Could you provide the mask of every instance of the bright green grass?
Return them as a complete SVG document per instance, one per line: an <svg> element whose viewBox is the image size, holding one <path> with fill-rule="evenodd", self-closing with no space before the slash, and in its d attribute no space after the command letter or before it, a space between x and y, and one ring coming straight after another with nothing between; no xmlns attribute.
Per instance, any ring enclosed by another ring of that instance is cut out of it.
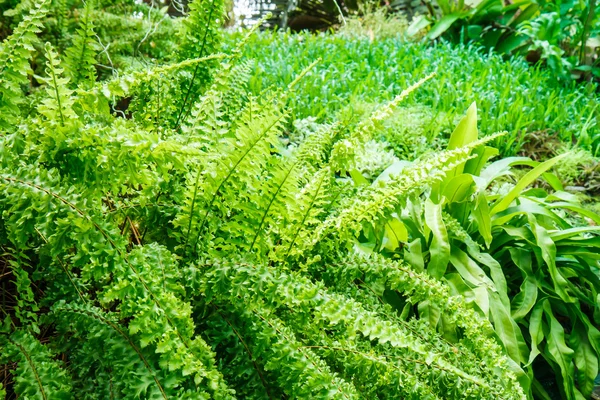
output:
<svg viewBox="0 0 600 400"><path fill-rule="evenodd" d="M433 71L437 71L437 77L423 87L407 101L407 105L418 103L429 106L438 111L461 116L473 101L477 102L480 120L479 125L485 134L505 130L510 133L497 144L504 156L516 154L526 138L525 132L548 130L557 134L565 142L577 141L581 146L600 154L600 102L592 87L564 88L557 87L548 73L528 66L524 61L513 59L506 61L497 55L483 54L475 47L453 47L447 44L440 44L432 47L393 38L371 41L367 39L351 39L329 34L315 35L303 34L299 35L265 32L255 36L245 48L245 55L257 61L256 68L250 83L252 90L257 93L272 85L281 87L291 82L302 69L318 58L323 59L315 70L303 79L291 101L291 107L297 119L315 115L321 120L331 120L337 111L351 102L380 102L390 99L409 85Z"/></svg>

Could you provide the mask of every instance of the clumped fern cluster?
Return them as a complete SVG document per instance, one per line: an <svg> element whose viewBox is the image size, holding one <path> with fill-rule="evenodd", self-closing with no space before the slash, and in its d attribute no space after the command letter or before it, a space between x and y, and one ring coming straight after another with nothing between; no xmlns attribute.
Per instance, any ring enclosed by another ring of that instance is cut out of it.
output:
<svg viewBox="0 0 600 400"><path fill-rule="evenodd" d="M438 281L409 267L404 261L363 254L356 249L356 239L368 226L385 220L411 196L417 195L471 157L471 152L493 137L431 156L376 186L354 186L345 177L360 165L360 148L371 140L377 128L424 79L350 130L342 124L327 125L293 146L281 141L289 117L286 102L300 76L286 90L250 95L244 87L252 64L240 60L242 42L230 54L219 54L217 27L223 11L219 0L194 0L182 29L180 46L176 55L100 81L94 71L99 55L92 22L93 4L89 2L72 46L61 55L53 44L36 42L41 19L47 17L49 0L36 3L0 49L1 132L0 141L0 223L2 302L0 337L0 364L7 368L0 394L27 399L107 399L111 398L182 399L377 399L524 399L513 367L493 335L492 327ZM454 341L443 337L425 320L398 313L383 299L393 295L411 309L425 301L435 305L460 331ZM24 91L35 49L42 49L46 67L38 78L41 87L29 95ZM125 111L114 108L123 97L131 99Z"/></svg>

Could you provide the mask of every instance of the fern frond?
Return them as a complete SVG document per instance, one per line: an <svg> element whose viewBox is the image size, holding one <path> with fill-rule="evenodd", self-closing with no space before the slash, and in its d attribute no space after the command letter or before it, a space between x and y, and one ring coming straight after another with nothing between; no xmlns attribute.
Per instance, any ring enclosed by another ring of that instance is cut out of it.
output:
<svg viewBox="0 0 600 400"><path fill-rule="evenodd" d="M22 86L29 84L28 76L33 73L29 61L35 49L33 45L38 41L36 34L40 32L43 27L42 20L49 11L48 6L51 0L41 0L34 5L29 14L19 24L11 36L5 40L0 48L0 128L5 130L12 127L20 113L19 105L24 101Z"/></svg>
<svg viewBox="0 0 600 400"><path fill-rule="evenodd" d="M32 281L26 269L30 269L28 264L26 255L18 251L14 251L11 257L7 259L7 263L11 271L14 278L14 283L17 289L16 294L17 300L13 310L16 318L21 326L28 326L32 332L39 334L40 330L38 324L38 315L39 307L32 289Z"/></svg>
<svg viewBox="0 0 600 400"><path fill-rule="evenodd" d="M218 394L224 398L232 397L215 366L213 352L200 336L194 337L194 332L190 306L177 297L174 291L166 291L161 278L155 275L146 258L153 252L134 252L127 257L126 245L114 227L88 212L84 205L78 205L71 194L57 191L61 184L48 185L54 189L44 187L43 175L36 171L37 178L27 177L28 171L20 171L25 177L12 176L7 174L0 175L0 179L7 184L2 185L5 195L3 203L15 195L46 204L50 201L54 203L54 209L61 208L60 213L68 212L70 222L79 221L75 224L44 225L45 235L54 248L63 252L63 257L69 257L72 248L81 249L95 247L94 257L81 260L81 253L70 256L72 262L83 264L81 274L89 279L95 277L95 281L105 280L111 275L117 284L106 288L97 294L103 304L109 304L119 301L121 318L133 318L129 326L130 334L141 342L141 348L150 345L156 346L161 356L161 366L180 371L183 377L192 375L199 390L202 382L207 390ZM85 234L79 235L71 230L80 230ZM65 233L72 243L65 243ZM9 218L10 212L4 213Z"/></svg>
<svg viewBox="0 0 600 400"><path fill-rule="evenodd" d="M290 257L302 255L308 246L306 245L312 236L314 228L318 226L322 223L321 217L325 216L327 207L330 203L332 198L332 173L328 166L314 173L302 190L296 195L296 199L289 205L288 219L280 232L280 242L273 250L270 257L281 261L286 260Z"/></svg>
<svg viewBox="0 0 600 400"><path fill-rule="evenodd" d="M435 76L434 72L403 91L391 101L376 110L367 118L359 123L359 125L345 138L335 144L332 154L332 164L343 174L353 169L357 150L365 143L375 138L375 134L383 128L383 122L391 116L398 107L410 94L416 90L426 82Z"/></svg>
<svg viewBox="0 0 600 400"><path fill-rule="evenodd" d="M16 362L14 391L21 398L37 398L45 400L63 400L72 399L71 390L71 382L66 372L56 360L50 350L29 333L22 330L17 330L10 334L0 332L0 363Z"/></svg>
<svg viewBox="0 0 600 400"><path fill-rule="evenodd" d="M50 316L56 324L60 332L64 334L71 333L85 340L83 348L76 350L79 342L72 339L66 341L65 346L74 347L70 350L74 353L78 352L87 357L77 357L80 364L78 368L90 369L94 364L99 363L106 368L110 368L120 377L112 384L118 387L122 387L122 396L126 397L131 393L140 396L140 381L145 383L153 381L153 388L149 389L145 386L144 394L150 398L157 396L167 399L168 398L158 373L144 354L128 334L126 328L120 326L118 319L114 316L88 304L81 304L60 302L54 306ZM127 371L132 368L138 371L135 377L130 375ZM102 354L98 355L92 350L98 348L103 348ZM144 377L140 371L145 371Z"/></svg>
<svg viewBox="0 0 600 400"><path fill-rule="evenodd" d="M493 338L493 329L489 321L480 317L476 312L464 304L462 298L450 295L448 287L424 273L417 272L403 262L392 261L375 254L369 256L353 255L339 264L332 263L324 272L326 281L335 282L339 285L347 285L359 278L375 286L379 285L404 294L410 304L417 304L423 301L429 301L439 307L444 314L455 324L464 330L464 342L479 360L484 360L484 364L495 368L499 377L499 384L514 393L515 398L524 398L524 393L516 378L508 359L500 346Z"/></svg>
<svg viewBox="0 0 600 400"><path fill-rule="evenodd" d="M340 332L353 340L358 340L357 333L367 341L379 343L371 349L386 354L398 354L405 362L414 364L416 360L425 360L415 371L423 382L435 382L432 387L441 395L448 389L448 383L444 382L446 374L454 375L456 380L452 391L470 393L475 398L494 398L500 394L508 398L523 398L517 393L514 397L511 391L506 389L505 383L490 383L488 378L495 376L494 368L482 369L478 362L456 368L460 355L454 352L451 347L446 346L443 353L434 353L430 345L405 327L382 318L377 314L364 309L360 303L345 296L330 293L320 285L313 284L309 280L298 275L286 274L260 264L247 264L240 262L222 260L213 262L200 280L200 290L210 302L213 298L220 301L227 299L237 305L242 299L243 311L253 310L261 316L274 313L279 307L284 306L300 315L306 315L298 322L310 348L311 331L321 332L325 329L340 326ZM410 393L411 387L405 387L405 395ZM435 340L435 336L429 336L428 340ZM308 323L312 328L305 328Z"/></svg>
<svg viewBox="0 0 600 400"><path fill-rule="evenodd" d="M342 204L340 213L327 219L319 229L315 236L316 240L321 237L329 230L333 228L341 232L348 232L352 238L360 232L363 223L372 224L388 216L393 212L396 206L402 204L408 197L441 180L445 177L447 172L452 171L456 166L461 165L472 158L471 150L498 137L501 133L475 141L464 147L438 153L430 158L417 163L410 167L403 170L401 174L391 175L389 180L385 182L380 181L364 188L355 196L346 200L345 204Z"/></svg>
<svg viewBox="0 0 600 400"><path fill-rule="evenodd" d="M42 101L37 110L51 122L53 122L58 119L61 126L65 126L65 121L77 117L73 109L74 99L72 96L72 91L67 88L69 79L62 76L64 71L61 67L61 63L57 54L50 43L46 43L44 47L47 60L46 65L46 69L47 77L37 77L48 86L46 90L48 98Z"/></svg>
<svg viewBox="0 0 600 400"><path fill-rule="evenodd" d="M96 80L96 71L95 67L96 61L96 55L99 47L95 38L94 26L91 16L91 12L94 0L87 0L85 3L85 13L79 27L76 31L73 41L72 46L66 50L65 64L67 76L69 77L73 85L77 85L81 84L85 87L91 86Z"/></svg>
<svg viewBox="0 0 600 400"><path fill-rule="evenodd" d="M243 203L256 188L256 178L261 172L268 161L272 147L277 145L277 138L286 117L285 113L280 111L278 106L270 105L266 106L256 105L252 100L243 113L234 137L224 137L222 145L213 147L214 155L209 153L207 158L212 161L203 168L189 175L185 203L175 222L176 226L184 229L184 248L189 244L193 253L197 252L202 234L204 244L208 244L215 240L215 233L229 217L230 210L235 209L232 204ZM257 109L262 110L257 116ZM214 244L220 245L221 240Z"/></svg>
<svg viewBox="0 0 600 400"><path fill-rule="evenodd" d="M189 13L183 24L182 39L182 44L179 59L185 59L195 57L202 57L208 54L212 54L216 53L220 42L220 33L219 28L222 23L222 19L224 14L224 5L223 0L194 0L189 5ZM208 82L211 67L203 68L198 64L194 69L181 101L180 108L175 125L178 127L184 124L189 108L188 101L195 96L196 91Z"/></svg>

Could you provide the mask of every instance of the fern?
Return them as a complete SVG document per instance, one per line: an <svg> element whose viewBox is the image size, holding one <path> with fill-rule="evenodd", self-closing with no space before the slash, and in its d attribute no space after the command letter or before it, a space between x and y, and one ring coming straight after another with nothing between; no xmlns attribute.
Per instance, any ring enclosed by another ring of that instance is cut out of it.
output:
<svg viewBox="0 0 600 400"><path fill-rule="evenodd" d="M204 293L208 301L222 301L227 298L231 301L237 298L243 299L244 310L254 310L261 319L268 319L267 315L275 312L277 307L284 305L301 313L307 313L308 320L302 319L299 323L317 327L316 331L321 333L325 326L333 327L344 325L342 331L354 338L358 332L371 341L380 342L377 347L402 349L403 358L411 360L420 359L425 360L426 368L417 372L424 382L431 382L439 378L425 377L429 374L435 375L448 373L460 376L462 380L455 389L457 393L472 393L475 399L485 397L491 392L507 395L514 388L505 388L502 383L498 385L490 384L489 378L495 374L492 370L487 372L487 378L476 377L482 372L477 361L471 366L463 364L460 369L453 366L458 362L457 355L450 347L445 354L436 354L415 335L399 326L381 319L375 314L363 309L361 305L343 296L327 293L323 288L313 285L302 277L287 276L274 270L258 265L221 261L212 263L213 272L205 273L197 289ZM438 389L441 393L448 389L443 383ZM470 323L479 322L473 313ZM303 333L304 337L312 331L306 328ZM469 329L477 329L478 325L467 325ZM403 395L409 394L411 389L407 386ZM260 287L260 291L246 288ZM229 297L222 297L227 292Z"/></svg>
<svg viewBox="0 0 600 400"><path fill-rule="evenodd" d="M44 47L47 60L47 67L46 72L48 76L44 78L38 77L40 81L46 83L48 97L38 106L38 111L50 121L58 120L63 127L67 120L75 118L75 114L73 110L74 99L72 97L72 92L67 87L69 79L62 77L64 71L60 66L60 61L57 54L50 43L46 43Z"/></svg>
<svg viewBox="0 0 600 400"><path fill-rule="evenodd" d="M288 86L286 93L276 90L251 97L246 88L252 65L240 57L247 36L227 55L217 54L222 11L221 0L194 1L183 25L176 55L178 62L137 52L151 32L135 43L120 44L113 38L115 53L94 46L112 36L106 29L121 20L137 27L153 23L161 12L138 4L87 3L78 24L70 23L65 1L54 4L62 29L78 26L63 63L53 45L44 45L45 73L38 72L41 87L25 97L20 89L26 75L5 75L15 65L27 66L45 8L39 6L1 49L24 49L15 64L6 64L0 76L11 78L10 105L27 104L28 112L10 114L20 129L10 129L0 137L0 236L11 281L11 302L0 337L1 361L17 379L8 390L23 398L228 399L302 398L306 399L413 398L521 399L526 397L502 349L494 339L492 327L440 283L407 267L402 260L392 261L369 253L360 241L408 199L434 187L444 177L471 158L471 151L493 137L435 155L369 184L345 177L356 168L360 147L372 141L385 118L420 82L354 128L331 122L291 146L282 138L291 112L284 105L316 60ZM424 313L418 314L424 300L458 328L451 339L439 333ZM138 62L123 69L115 61L112 77L94 70L114 54L139 56ZM147 11L142 22L116 14L120 6L127 13ZM387 300L391 295L402 306L397 311ZM169 21L165 30L180 22Z"/></svg>
<svg viewBox="0 0 600 400"><path fill-rule="evenodd" d="M56 321L58 330L66 337L69 333L72 339L64 341L63 348L73 355L72 362L77 364L77 369L88 370L101 376L109 374L110 370L120 376L114 380L112 391L103 397L115 397L116 393L120 393L123 398L133 393L136 398L143 394L149 398L158 397L168 399L167 389L172 395L174 388L165 388L165 377L160 375L152 364L153 360L144 354L142 350L129 335L126 328L121 326L117 317L87 304L82 305L75 303L68 304L60 303L53 307L53 311L50 317ZM77 382L80 390L84 390L86 394L80 393L77 397L84 397L99 396L93 392L101 392L110 391L110 384L97 378L93 382ZM135 376L130 376L126 371L132 368L139 372ZM101 347L103 351L100 356L93 350ZM172 379L167 382L173 384Z"/></svg>
<svg viewBox="0 0 600 400"><path fill-rule="evenodd" d="M91 12L93 6L94 0L88 0L85 4L85 13L81 21L80 28L76 31L72 46L66 50L65 64L68 75L73 85L83 84L83 86L88 86L92 84L96 81L96 71L95 67L96 61L96 56L98 49L98 45L94 36L95 35Z"/></svg>
<svg viewBox="0 0 600 400"><path fill-rule="evenodd" d="M55 399L72 399L71 390L71 384L69 378L58 362L54 360L51 352L29 333L21 330L17 330L11 333L3 332L0 336L0 362L14 361L18 364L15 373L14 392L22 398L37 398L46 400Z"/></svg>
<svg viewBox="0 0 600 400"><path fill-rule="evenodd" d="M176 222L178 226L185 227L184 239L184 247L191 246L192 252L197 253L202 235L204 246L217 239L217 230L222 228L221 218L226 217L227 209L226 202L242 202L243 198L238 191L243 188L247 195L254 190L253 183L256 170L260 170L267 162L271 147L277 145L277 137L286 116L275 106L257 104L252 99L241 117L234 137L224 138L221 145L214 148L215 153L207 156L211 163L202 170L200 169L188 178L189 188L186 194L186 204ZM218 198L225 198L225 203L221 200L217 203ZM234 233L229 226L229 233ZM216 245L222 242L217 240Z"/></svg>
<svg viewBox="0 0 600 400"><path fill-rule="evenodd" d="M43 28L42 20L49 11L48 6L50 0L42 0L34 5L29 14L19 24L10 37L5 40L0 48L0 129L7 130L15 124L20 113L19 106L25 101L22 87L29 84L28 76L32 74L29 60L34 50L33 44L37 42L36 34Z"/></svg>
<svg viewBox="0 0 600 400"><path fill-rule="evenodd" d="M224 5L222 0L194 0L189 4L190 12L184 23L184 27L181 34L183 42L179 56L182 59L197 57L202 57L208 54L212 54L216 52L218 47L220 37L219 26L222 22L221 19L224 13ZM184 92L175 124L177 128L184 123L189 113L189 108L188 101L195 96L199 88L208 81L210 68L202 68L197 64L192 73L191 78Z"/></svg>

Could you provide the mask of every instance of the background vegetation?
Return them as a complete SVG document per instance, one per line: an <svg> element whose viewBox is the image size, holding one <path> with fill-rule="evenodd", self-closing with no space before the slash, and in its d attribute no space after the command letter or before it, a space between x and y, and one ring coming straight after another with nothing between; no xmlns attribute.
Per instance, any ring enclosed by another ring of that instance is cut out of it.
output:
<svg viewBox="0 0 600 400"><path fill-rule="evenodd" d="M46 399L169 398L195 399L354 398L588 399L598 372L600 333L599 218L592 202L573 192L594 196L598 188L598 111L593 84L575 87L556 82L548 70L532 69L516 57L507 61L471 46L413 44L392 34L396 23L381 14L350 22L337 34L319 36L248 32L233 35L222 31L225 4L217 0L193 0L185 18L171 18L167 6L134 2L4 1L0 55L0 318L0 398Z"/></svg>

